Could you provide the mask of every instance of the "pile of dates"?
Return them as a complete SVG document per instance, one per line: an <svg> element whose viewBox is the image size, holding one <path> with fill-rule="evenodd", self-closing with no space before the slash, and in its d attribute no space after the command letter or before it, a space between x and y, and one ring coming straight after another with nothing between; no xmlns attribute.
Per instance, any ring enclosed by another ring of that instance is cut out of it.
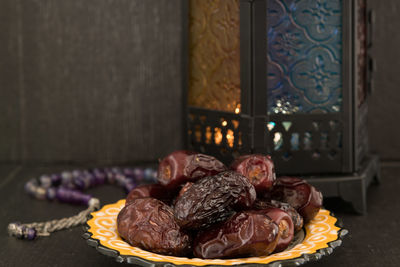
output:
<svg viewBox="0 0 400 267"><path fill-rule="evenodd" d="M208 259L264 256L285 250L292 242L295 234L307 223L315 217L322 205L322 193L302 179L291 177L276 178L273 161L270 156L257 154L240 156L228 167L214 157L189 151L175 151L160 161L158 171L158 184L138 186L128 194L125 207L120 211L117 220L118 231L121 237L133 246L157 253L168 255L204 258Z"/></svg>

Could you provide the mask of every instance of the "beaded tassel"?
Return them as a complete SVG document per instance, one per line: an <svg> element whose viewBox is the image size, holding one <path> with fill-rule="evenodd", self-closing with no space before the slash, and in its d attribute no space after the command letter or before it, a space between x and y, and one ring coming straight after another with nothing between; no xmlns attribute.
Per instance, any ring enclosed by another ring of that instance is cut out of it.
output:
<svg viewBox="0 0 400 267"><path fill-rule="evenodd" d="M157 180L157 174L156 170L149 168L144 169L140 168L115 168L94 169L81 171L79 170L70 171L65 171L59 174L46 175L42 175L37 179L31 179L25 185L25 191L31 196L40 200L56 200L60 202L88 206L88 208L77 215L69 218L40 223L23 224L19 223L12 223L8 225L8 231L10 235L22 239L32 240L39 236L48 236L52 232L72 227L85 222L88 215L100 206L99 200L82 191L97 186L105 184L115 184L121 187L128 193L138 184L145 183L155 183Z"/></svg>
<svg viewBox="0 0 400 267"><path fill-rule="evenodd" d="M8 226L8 230L9 234L16 237L20 239L24 239L33 240L36 236L36 232L35 228L30 227L30 228L25 226L18 222L14 223L10 223Z"/></svg>

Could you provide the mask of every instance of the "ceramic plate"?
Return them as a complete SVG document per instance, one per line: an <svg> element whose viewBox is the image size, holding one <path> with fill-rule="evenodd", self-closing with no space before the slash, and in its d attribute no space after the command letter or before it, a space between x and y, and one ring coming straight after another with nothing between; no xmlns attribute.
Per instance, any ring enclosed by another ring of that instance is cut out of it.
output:
<svg viewBox="0 0 400 267"><path fill-rule="evenodd" d="M182 265L189 266L200 266L217 265L221 266L230 265L248 265L279 266L290 266L299 265L311 260L318 260L324 255L331 254L334 248L341 245L341 239L348 232L340 226L337 219L327 210L322 209L314 219L303 228L303 231L297 234L294 242L288 249L282 252L262 257L241 258L235 259L218 259L210 260L194 258L177 257L160 255L137 248L130 245L119 237L117 230L116 223L117 216L119 212L124 206L126 200L121 200L113 204L106 205L99 210L92 213L85 227L86 232L84 236L90 246L94 247L103 254L114 257L119 262L125 262L142 266L162 266L169 267Z"/></svg>

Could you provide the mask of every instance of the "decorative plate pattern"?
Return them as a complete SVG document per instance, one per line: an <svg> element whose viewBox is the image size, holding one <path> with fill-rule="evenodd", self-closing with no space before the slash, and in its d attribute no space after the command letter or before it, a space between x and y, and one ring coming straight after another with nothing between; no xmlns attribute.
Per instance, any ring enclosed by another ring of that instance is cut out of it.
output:
<svg viewBox="0 0 400 267"><path fill-rule="evenodd" d="M298 265L310 260L317 259L324 255L332 253L333 249L341 244L341 239L348 231L337 226L337 219L326 210L321 210L318 214L315 219L305 226L305 236L302 242L287 250L282 252L263 257L257 257L233 259L218 259L210 260L194 258L176 257L161 255L146 251L136 247L133 247L121 239L118 234L116 224L116 219L119 212L124 206L126 200L120 200L117 203L106 205L101 209L91 214L91 218L87 221L86 230L84 237L88 240L88 244L97 248L101 253L115 257L117 261L138 264L144 266L156 266L191 265L195 266L218 265L260 264L274 266L285 266L285 263Z"/></svg>

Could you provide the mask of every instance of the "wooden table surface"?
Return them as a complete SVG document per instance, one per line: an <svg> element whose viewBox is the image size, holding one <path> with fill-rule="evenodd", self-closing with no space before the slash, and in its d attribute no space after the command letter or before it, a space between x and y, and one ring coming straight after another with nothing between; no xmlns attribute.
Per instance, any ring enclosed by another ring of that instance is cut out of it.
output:
<svg viewBox="0 0 400 267"><path fill-rule="evenodd" d="M49 220L74 215L84 208L66 204L52 203L32 199L24 193L23 188L26 181L41 174L59 172L63 170L81 169L86 166L61 166L57 165L45 166L34 166L0 165L0 217L0 238L0 266L122 266L111 258L102 255L92 248L88 246L82 237L83 231L82 227L76 227L69 230L57 232L46 238L39 238L32 242L19 240L8 236L6 230L8 223L16 221L27 222ZM349 234L345 237L342 246L334 250L333 254L324 257L318 261L302 265L306 266L396 266L400 266L400 247L398 243L400 239L400 203L399 199L400 185L400 180L398 176L400 172L400 165L392 164L384 164L382 171L382 183L378 185L372 185L368 192L368 214L364 216L355 215L350 212L350 208L347 204L335 199L328 199L325 203L326 208L333 210L342 221L345 228L349 229ZM122 189L110 186L105 186L88 191L100 199L103 204L112 203L124 197L124 193Z"/></svg>

